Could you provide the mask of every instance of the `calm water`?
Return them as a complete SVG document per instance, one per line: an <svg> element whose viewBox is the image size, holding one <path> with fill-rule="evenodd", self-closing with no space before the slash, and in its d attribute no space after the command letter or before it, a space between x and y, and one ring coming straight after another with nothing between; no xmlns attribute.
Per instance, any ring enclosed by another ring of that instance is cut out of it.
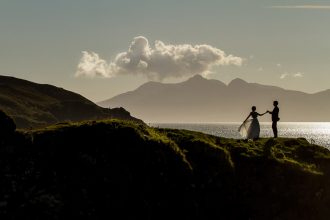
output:
<svg viewBox="0 0 330 220"><path fill-rule="evenodd" d="M309 142L313 141L317 144L324 146L330 149L330 123L306 123L286 122L278 123L279 137L286 137L295 138L302 137L306 138ZM233 138L237 139L242 138L238 132L238 128L241 123L151 123L148 125L155 127L166 128L185 129L190 130L197 131L223 137L229 138ZM261 137L272 137L273 135L271 127L271 123L261 123Z"/></svg>

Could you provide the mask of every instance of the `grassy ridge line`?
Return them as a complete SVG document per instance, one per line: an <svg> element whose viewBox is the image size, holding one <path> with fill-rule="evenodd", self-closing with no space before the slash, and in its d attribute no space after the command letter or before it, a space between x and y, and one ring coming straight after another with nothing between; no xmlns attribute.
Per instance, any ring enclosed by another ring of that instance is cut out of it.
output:
<svg viewBox="0 0 330 220"><path fill-rule="evenodd" d="M320 219L330 215L328 205L330 201L330 152L325 148L310 144L304 139L263 139L253 142L223 138L192 131L154 128L132 122L116 120L88 121L76 123L64 123L30 131L21 131L10 141L0 146L0 184L3 197L0 196L0 215L11 216L12 220L32 215L31 219L57 219L66 216L82 218L88 216L92 219L100 215L108 217L120 216L124 219L168 219L174 216L185 219L211 219L215 218L238 219Z"/></svg>
<svg viewBox="0 0 330 220"><path fill-rule="evenodd" d="M144 142L158 142L169 146L175 152L189 165L190 169L194 169L187 158L191 157L191 150L200 150L206 152L217 160L228 162L228 167L236 167L231 156L239 153L240 157L255 158L263 158L269 160L273 160L279 163L284 164L293 169L298 169L315 174L320 175L324 173L316 163L318 159L324 158L329 159L330 155L328 150L318 146L309 144L306 139L302 138L298 139L283 138L275 139L262 138L254 142L248 142L241 140L222 138L198 132L185 130L167 129L160 129L149 127L145 125L132 122L113 119L114 120L89 121L61 123L40 129L36 129L29 133L33 136L45 135L50 132L59 132L61 133L70 132L76 129L89 127L90 128L101 126L107 126L112 129L125 129L129 128L139 135ZM193 155L199 157L200 155ZM198 158L191 158L193 160Z"/></svg>
<svg viewBox="0 0 330 220"><path fill-rule="evenodd" d="M55 124L44 128L39 128L26 132L33 137L40 135L47 135L47 133L55 132L53 133L59 132L63 133L67 132L84 127L85 128L91 128L99 126L104 127L102 126L107 126L111 129L130 129L134 132L139 135L143 142L154 142L161 143L167 145L177 154L181 157L184 162L188 165L191 170L192 168L188 161L187 161L184 153L178 146L175 142L168 138L166 134L157 131L156 129L149 127L142 123L138 123L131 121L122 120L116 119L109 120L101 120L97 121L93 120L89 120L80 122L68 122ZM21 131L23 132L26 130L22 129Z"/></svg>
<svg viewBox="0 0 330 220"><path fill-rule="evenodd" d="M63 132L76 129L80 127L96 127L100 125L109 126L113 129L119 129L128 128L132 129L145 141L155 141L170 145L172 149L184 158L189 151L186 144L202 145L210 151L215 149L224 151L226 156L224 157L229 163L231 167L235 166L230 153L237 153L238 150L242 156L249 157L265 157L281 163L287 164L315 174L322 174L318 167L313 163L320 158L330 158L330 154L328 150L322 147L308 143L307 139L301 138L296 139L286 138L273 139L266 138L262 138L254 142L247 142L243 140L228 139L193 131L172 129L162 129L149 127L143 124L134 123L136 122L113 119L111 120L102 120L98 121L92 120L80 122L74 122L60 123L43 128L33 130L28 132L31 136L43 134L50 132Z"/></svg>

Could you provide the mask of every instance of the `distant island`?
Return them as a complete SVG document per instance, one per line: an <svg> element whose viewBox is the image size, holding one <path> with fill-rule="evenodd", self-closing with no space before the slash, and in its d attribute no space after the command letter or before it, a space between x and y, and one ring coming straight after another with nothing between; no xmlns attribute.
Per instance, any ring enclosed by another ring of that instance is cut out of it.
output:
<svg viewBox="0 0 330 220"><path fill-rule="evenodd" d="M281 121L300 122L330 122L330 104L329 100L330 94L330 89L325 91L313 94L279 88L279 87L263 85L255 83L248 83L241 79L235 79L227 85L220 81L213 79L209 80L197 75L182 83L168 84L156 82L149 82L144 84L135 90L121 94L110 99L97 103L101 106L106 107L123 107L129 111L135 116L142 119L147 122L236 122L244 120L247 113L253 105L260 111L272 110L272 101L277 99L280 103L281 113L280 112ZM261 120L270 121L270 118L265 117Z"/></svg>
<svg viewBox="0 0 330 220"><path fill-rule="evenodd" d="M18 128L28 128L41 127L56 123L94 119L100 119L113 118L137 121L143 123L142 121L131 116L129 112L122 108L111 108L113 109L99 107L96 104L80 95L52 85L40 84L17 78L0 75L0 110L4 111L13 118Z"/></svg>
<svg viewBox="0 0 330 220"><path fill-rule="evenodd" d="M40 129L27 131L19 131L0 139L0 219L96 219L100 218L109 219L271 219L327 219L330 215L330 151L319 146L309 144L305 139L261 139L255 142L248 142L218 137L190 131L152 128L140 123L114 120L64 123Z"/></svg>

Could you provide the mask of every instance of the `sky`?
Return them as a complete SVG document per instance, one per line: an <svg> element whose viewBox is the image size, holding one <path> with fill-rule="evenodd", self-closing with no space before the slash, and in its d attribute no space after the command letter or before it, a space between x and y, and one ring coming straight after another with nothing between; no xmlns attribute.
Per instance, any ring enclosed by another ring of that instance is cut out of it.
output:
<svg viewBox="0 0 330 220"><path fill-rule="evenodd" d="M207 78L220 80L227 83L236 78L241 78L248 81L312 93L330 89L330 1L294 0L174 0L55 0L0 0L0 74L21 78L40 83L51 84L79 93L95 102L110 98L118 94L132 90L150 80L166 82L180 82L196 74L202 74Z"/></svg>

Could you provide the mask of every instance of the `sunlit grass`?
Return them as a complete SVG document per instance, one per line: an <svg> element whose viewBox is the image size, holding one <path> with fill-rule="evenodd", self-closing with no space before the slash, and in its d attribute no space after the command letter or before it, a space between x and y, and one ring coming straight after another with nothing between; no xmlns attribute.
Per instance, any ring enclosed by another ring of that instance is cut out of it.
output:
<svg viewBox="0 0 330 220"><path fill-rule="evenodd" d="M324 202L330 201L329 187L330 161L330 152L325 148L310 144L306 139L277 138L263 138L253 141L230 139L187 130L165 129L153 128L144 124L118 120L90 121L60 123L43 128L16 132L14 140L1 148L0 161L0 171L3 177L0 181L3 185L7 200L32 207L38 206L36 215L59 216L72 204L67 202L73 200L79 212L88 215L94 215L99 199L95 199L95 192L101 187L103 201L111 209L113 204L121 208L133 208L140 204L139 209L157 219L163 211L175 208L176 213L182 211L186 217L193 220L194 212L202 210L206 220L209 213L227 219L236 208L235 204L244 203L245 214L237 214L240 218L257 214L268 217L277 210L283 210L284 216L290 216L291 213L285 213L286 207L296 211L305 206L295 205L298 200L311 206L310 210L317 210L317 214L327 214L329 208L322 208ZM15 207L22 211L13 213L24 213L24 207ZM188 212L182 208L185 204L188 208ZM266 201L271 198L271 207ZM0 205L0 216L3 209ZM131 213L124 213L131 217Z"/></svg>

